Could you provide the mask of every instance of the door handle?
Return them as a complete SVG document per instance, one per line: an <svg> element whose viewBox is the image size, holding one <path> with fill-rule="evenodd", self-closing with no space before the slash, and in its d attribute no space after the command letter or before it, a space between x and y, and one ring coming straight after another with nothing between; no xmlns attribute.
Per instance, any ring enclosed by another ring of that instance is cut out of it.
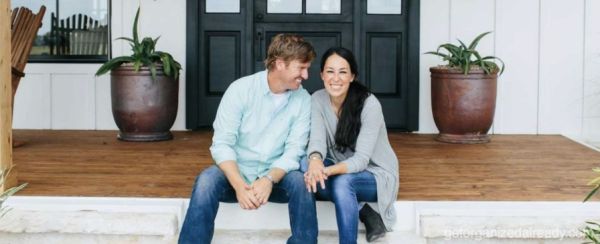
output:
<svg viewBox="0 0 600 244"><path fill-rule="evenodd" d="M264 16L262 13L257 13L255 16L256 20L260 21L263 20Z"/></svg>

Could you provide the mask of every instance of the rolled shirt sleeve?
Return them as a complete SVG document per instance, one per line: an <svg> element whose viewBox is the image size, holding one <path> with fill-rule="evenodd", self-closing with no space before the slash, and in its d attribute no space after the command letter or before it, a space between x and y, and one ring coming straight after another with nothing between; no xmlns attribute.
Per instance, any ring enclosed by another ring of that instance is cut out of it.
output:
<svg viewBox="0 0 600 244"><path fill-rule="evenodd" d="M237 83L232 83L223 96L218 108L215 120L213 124L214 131L213 142L210 148L211 154L215 163L218 164L230 160L237 161L237 156L234 147L237 141L238 133L243 113L243 104L244 94L238 91Z"/></svg>

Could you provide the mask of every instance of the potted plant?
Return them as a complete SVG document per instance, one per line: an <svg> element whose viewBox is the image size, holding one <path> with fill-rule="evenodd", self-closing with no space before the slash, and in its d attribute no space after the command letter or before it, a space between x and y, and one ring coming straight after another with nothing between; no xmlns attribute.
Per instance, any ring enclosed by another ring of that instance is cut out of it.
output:
<svg viewBox="0 0 600 244"><path fill-rule="evenodd" d="M9 209L3 207L3 203L11 196L17 192L25 187L26 187L27 183L25 183L20 185L6 190L7 191L0 192L0 219L7 213ZM8 176L10 172L10 168L6 169L0 168L0 189L3 189L8 178Z"/></svg>
<svg viewBox="0 0 600 244"><path fill-rule="evenodd" d="M168 53L155 50L155 46L159 38L153 39L147 36L140 41L138 37L138 21L140 9L138 7L133 26L133 38L122 37L117 39L125 40L129 42L133 52L131 56L124 56L113 58L100 67L95 75L99 76L111 71L111 95L113 116L119 129L118 139L129 141L158 141L172 139L171 129L177 114L180 64Z"/></svg>
<svg viewBox="0 0 600 244"><path fill-rule="evenodd" d="M435 139L443 142L468 144L489 142L490 138L487 133L493 121L496 99L497 78L504 70L504 63L498 57L480 55L476 48L480 40L491 32L486 32L479 35L468 46L458 39L459 45L448 43L440 45L436 51L426 53L442 57L448 64L430 68L431 76L431 93L433 117L440 134ZM493 61L497 60L502 63L501 68ZM441 49L445 49L447 53L440 52Z"/></svg>
<svg viewBox="0 0 600 244"><path fill-rule="evenodd" d="M583 243L591 243L600 244L600 223L593 221L586 221L586 225L583 230L579 230L585 235L586 242ZM595 187L591 190L583 201L586 202L593 197L597 193L600 188L600 176L598 176L587 183ZM595 168L592 170L596 173L600 173L600 168Z"/></svg>

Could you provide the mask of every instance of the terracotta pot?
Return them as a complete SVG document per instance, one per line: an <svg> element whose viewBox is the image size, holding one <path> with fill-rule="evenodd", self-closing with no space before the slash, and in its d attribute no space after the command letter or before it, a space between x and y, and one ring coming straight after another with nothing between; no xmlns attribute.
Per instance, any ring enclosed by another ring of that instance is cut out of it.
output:
<svg viewBox="0 0 600 244"><path fill-rule="evenodd" d="M439 135L436 139L443 142L471 144L476 143L486 143L490 141L490 137L487 133L492 125L495 110L497 83L497 73L485 74L482 69L472 70L469 74L465 75L458 69L449 69L444 66L430 68L431 76L431 92L433 116L436 125L439 131Z"/></svg>
<svg viewBox="0 0 600 244"><path fill-rule="evenodd" d="M111 71L111 86L112 108L113 116L119 129L118 139L128 141L154 141L169 140L173 138L170 130L176 118L177 113L178 101L179 80L164 75L162 65L157 65L157 79L153 80L149 68L145 67L141 68L139 72L135 72L133 66L129 64L125 64Z"/></svg>

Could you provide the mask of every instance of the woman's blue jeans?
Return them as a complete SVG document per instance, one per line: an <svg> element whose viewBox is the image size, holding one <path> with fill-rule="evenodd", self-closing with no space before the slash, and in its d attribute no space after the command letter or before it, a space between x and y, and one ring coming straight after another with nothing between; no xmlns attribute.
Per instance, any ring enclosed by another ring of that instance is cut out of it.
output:
<svg viewBox="0 0 600 244"><path fill-rule="evenodd" d="M237 202L235 191L226 178L222 170L216 166L213 165L201 173L196 179L189 205L179 239L179 243L202 244L211 242L214 231L214 223L220 202L226 202L230 203ZM310 243L317 243L318 227L316 215L315 199L313 194L307 192L303 178L303 174L299 171L289 171L279 183L274 184L272 192L269 198L269 202L284 203L288 203L288 208L292 235L287 241L287 243L299 244ZM278 216L268 216L275 218ZM267 217L264 221L269 221ZM247 223L251 225L254 223Z"/></svg>
<svg viewBox="0 0 600 244"><path fill-rule="evenodd" d="M343 174L329 177L325 182L325 189L322 189L319 183L317 188L316 199L330 201L334 202L336 213L336 219L338 228L340 244L348 244L357 243L359 212L359 202L377 202L377 189L375 177L371 172L365 171L355 173ZM306 172L308 165L307 159L301 160L301 171ZM324 165L328 166L333 164L332 160L326 159Z"/></svg>

